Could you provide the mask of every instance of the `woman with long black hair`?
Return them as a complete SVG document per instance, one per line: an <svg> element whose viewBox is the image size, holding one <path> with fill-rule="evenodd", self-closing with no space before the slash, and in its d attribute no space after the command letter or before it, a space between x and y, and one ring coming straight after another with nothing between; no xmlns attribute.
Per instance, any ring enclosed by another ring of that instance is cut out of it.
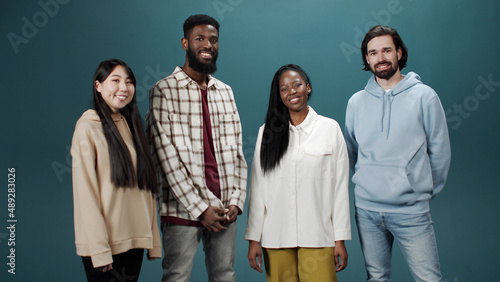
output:
<svg viewBox="0 0 500 282"><path fill-rule="evenodd" d="M249 212L245 239L249 241L248 259L251 267L262 273L262 245L267 281L337 281L336 272L345 269L348 256L343 240L351 240L351 235L348 190L348 178L349 168L347 150L340 127L335 120L318 115L307 103L313 89L308 76L298 65L285 65L277 71L272 81L270 97L265 123L259 130L252 167L249 191Z"/></svg>
<svg viewBox="0 0 500 282"><path fill-rule="evenodd" d="M137 281L140 272L145 248L148 252L148 259L161 258L161 241L158 227L155 195L157 191L157 181L152 159L148 149L135 94L136 81L133 72L123 61L113 59L101 62L95 73L93 83L93 93L94 109L85 111L76 124L71 147L74 202L75 239L77 254L82 257L88 281L123 281Z"/></svg>

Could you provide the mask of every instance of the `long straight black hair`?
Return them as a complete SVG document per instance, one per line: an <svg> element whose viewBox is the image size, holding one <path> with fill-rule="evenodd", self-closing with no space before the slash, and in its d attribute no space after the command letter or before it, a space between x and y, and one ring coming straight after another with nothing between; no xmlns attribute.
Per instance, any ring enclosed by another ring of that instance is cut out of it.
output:
<svg viewBox="0 0 500 282"><path fill-rule="evenodd" d="M260 152L260 159L261 167L264 173L272 171L278 164L287 150L289 142L289 127L290 117L288 109L284 104L281 98L279 82L282 75L287 71L296 71L301 76L305 83L311 85L311 92L308 97L310 97L312 93L312 87L308 75L302 68L297 65L291 64L287 64L278 69L273 78L271 85L270 95L268 109L266 116L265 123Z"/></svg>
<svg viewBox="0 0 500 282"><path fill-rule="evenodd" d="M95 82L103 83L116 67L122 66L136 88L136 79L130 67L123 61L116 59L110 59L100 63L94 75L93 86L93 97L94 107L101 121L105 138L108 145L111 173L111 182L118 187L132 187L137 184L140 189L150 190L154 193L158 192L156 175L151 155L148 148L138 107L135 93L130 103L119 111L125 118L132 134L135 149L137 156L137 169L135 172L130 152L127 147L116 126L111 115L112 111L102 97L101 93L97 91Z"/></svg>

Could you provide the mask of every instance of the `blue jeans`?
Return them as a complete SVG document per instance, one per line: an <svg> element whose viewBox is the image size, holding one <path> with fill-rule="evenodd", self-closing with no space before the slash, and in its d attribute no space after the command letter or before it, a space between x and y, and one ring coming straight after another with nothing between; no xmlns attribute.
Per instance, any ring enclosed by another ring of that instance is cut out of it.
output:
<svg viewBox="0 0 500 282"><path fill-rule="evenodd" d="M375 212L366 210L360 208L356 208L356 222L358 230L367 273L367 281L391 281L391 259L393 242L395 238L408 265L412 275L415 281L442 281L437 247L432 220L429 212L421 214L404 214Z"/></svg>
<svg viewBox="0 0 500 282"><path fill-rule="evenodd" d="M205 253L205 264L207 269L209 281L217 281L224 282L235 281L235 273L233 269L235 254L235 246L236 224L232 223L226 226L227 230L219 232L210 232L203 227L196 227L172 224L168 223L162 223L163 240L164 258L162 263L163 269L163 273L162 282L171 281L180 282L182 281L189 282L193 265L193 260L199 245L201 239L203 242L203 249Z"/></svg>

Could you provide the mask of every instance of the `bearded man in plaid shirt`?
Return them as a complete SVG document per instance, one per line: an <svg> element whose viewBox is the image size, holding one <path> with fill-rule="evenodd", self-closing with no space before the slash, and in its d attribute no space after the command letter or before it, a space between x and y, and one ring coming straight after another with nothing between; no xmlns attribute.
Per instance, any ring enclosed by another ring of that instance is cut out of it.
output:
<svg viewBox="0 0 500 282"><path fill-rule="evenodd" d="M150 107L147 118L147 130L154 153L154 157L161 180L161 215L164 253L162 281L189 281L194 258L201 237L204 246L206 267L210 281L235 281L235 274L233 269L235 250L236 218L242 212L246 195L247 166L243 155L241 125L232 90L228 85L210 75L216 71L216 62L219 46L219 23L211 17L204 15L193 15L184 22L184 36L181 40L182 47L186 52L186 60L183 67L176 67L172 74L157 82L150 92Z"/></svg>

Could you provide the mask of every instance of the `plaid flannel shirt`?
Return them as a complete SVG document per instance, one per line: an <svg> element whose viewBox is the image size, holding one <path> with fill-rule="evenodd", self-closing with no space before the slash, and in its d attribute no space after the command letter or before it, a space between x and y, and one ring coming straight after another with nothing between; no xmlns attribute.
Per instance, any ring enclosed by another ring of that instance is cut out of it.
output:
<svg viewBox="0 0 500 282"><path fill-rule="evenodd" d="M220 179L221 199L217 198L206 186L204 167L203 142L203 121L201 91L199 85L184 72L180 67L176 67L172 74L157 82L150 92L150 103L146 121L149 140L152 147L157 170L160 176L161 192L161 216L168 216L191 220L196 220L208 206L216 206L222 208L227 208L231 205L236 205L242 212L246 196L247 166L242 149L242 138L241 125L232 90L228 85L209 75L207 100L209 108L215 154Z"/></svg>

